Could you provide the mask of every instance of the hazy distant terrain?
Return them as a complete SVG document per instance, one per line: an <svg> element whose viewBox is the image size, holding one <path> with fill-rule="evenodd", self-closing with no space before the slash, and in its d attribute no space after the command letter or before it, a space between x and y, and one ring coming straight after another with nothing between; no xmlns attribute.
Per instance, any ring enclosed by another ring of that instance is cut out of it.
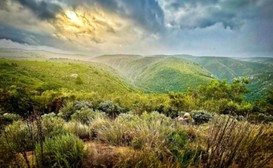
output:
<svg viewBox="0 0 273 168"><path fill-rule="evenodd" d="M207 57L209 56L204 57L184 56L175 56L182 59L186 59L197 63L204 67L218 79L222 80L226 79L231 82L234 78L240 78L245 77L250 80L248 87L250 89L250 93L248 95L249 98L258 97L262 96L267 91L273 89L273 59L264 57L264 58L253 57L245 58L240 58L216 57Z"/></svg>
<svg viewBox="0 0 273 168"><path fill-rule="evenodd" d="M57 58L71 59L78 60L82 60L86 59L86 56L80 54L70 53L56 53L47 51L39 50L30 50L16 49L0 48L0 58L17 59L22 59L27 60L25 59L34 60L43 60Z"/></svg>
<svg viewBox="0 0 273 168"><path fill-rule="evenodd" d="M0 58L32 60L51 60L55 59L60 60L75 60L79 62L89 63L93 66L100 67L102 71L111 75L115 76L119 75L122 80L132 87L148 92L162 93L185 91L190 88L195 89L200 85L208 83L212 79L217 79L221 80L226 79L229 83L235 78L241 78L245 77L249 79L250 83L248 86L250 93L246 95L248 99L252 99L256 97L261 97L269 90L273 90L273 59L265 57L234 58L224 57L201 56L181 55L161 55L151 56L129 55L105 55L93 57L84 55L72 54L55 53L43 51L31 51L8 49L0 49Z"/></svg>
<svg viewBox="0 0 273 168"><path fill-rule="evenodd" d="M161 92L166 93L170 91L185 91L189 88L196 88L198 85L206 83L212 79L212 74L204 68L197 64L186 60L183 60L172 57L165 57L153 56L147 57L128 55L106 55L104 56L100 56L93 59L95 61L101 62L106 64L117 70L121 75L128 79L132 83L138 87L142 88L146 91L155 92Z"/></svg>
<svg viewBox="0 0 273 168"><path fill-rule="evenodd" d="M186 91L188 87L192 88L196 88L198 85L203 84L214 78L221 80L226 79L229 83L235 78L242 78L244 77L250 80L248 87L251 90L247 97L250 99L263 96L267 91L273 89L273 58L248 58L238 59L226 57L215 57L209 56L199 57L187 55L170 55L166 56L162 55L145 57L134 55L105 55L103 56L96 57L92 60L107 64L118 71L122 76L128 79L132 83L141 88L143 88L147 91L157 92L180 91Z"/></svg>

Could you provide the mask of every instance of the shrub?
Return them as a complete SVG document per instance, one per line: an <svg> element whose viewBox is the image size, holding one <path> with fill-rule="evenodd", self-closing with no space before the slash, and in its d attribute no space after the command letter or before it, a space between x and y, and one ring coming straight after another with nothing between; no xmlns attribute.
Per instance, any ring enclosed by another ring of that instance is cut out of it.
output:
<svg viewBox="0 0 273 168"><path fill-rule="evenodd" d="M91 102L85 101L75 101L73 104L73 106L77 109L75 110L85 109L86 108L93 109L93 104Z"/></svg>
<svg viewBox="0 0 273 168"><path fill-rule="evenodd" d="M58 116L62 118L67 121L69 121L71 119L71 115L75 113L77 109L76 108L73 103L74 102L69 101L65 103L64 107L61 108L59 114L58 112Z"/></svg>
<svg viewBox="0 0 273 168"><path fill-rule="evenodd" d="M17 160L17 155L18 153L22 154L25 163L27 167L30 167L30 165L26 152L34 149L36 141L35 141L34 126L30 124L26 124L22 121L16 121L11 124L5 127L4 131L2 133L0 138L1 142L0 148L0 155L1 157L0 162L5 162L2 164L8 164L11 162L17 162L18 163L22 161ZM13 161L11 158L16 159Z"/></svg>
<svg viewBox="0 0 273 168"><path fill-rule="evenodd" d="M13 123L11 122L16 121L19 120L21 118L20 115L11 113L5 113L1 111L1 108L0 111L0 129L1 131L3 127L7 125Z"/></svg>
<svg viewBox="0 0 273 168"><path fill-rule="evenodd" d="M21 118L20 115L11 113L4 113L3 116L6 120L15 121L19 120Z"/></svg>
<svg viewBox="0 0 273 168"><path fill-rule="evenodd" d="M198 149L193 149L189 146L190 140L186 132L185 132L179 128L171 132L167 137L167 146L174 158L182 167L186 167L193 163L197 161L198 158L201 154L201 150L197 148Z"/></svg>
<svg viewBox="0 0 273 168"><path fill-rule="evenodd" d="M90 122L96 118L100 117L102 118L106 116L104 112L96 111L91 110L93 109L87 108L82 108L81 110L77 110L72 116L71 114L71 119L75 121L81 122L83 124L88 124L86 125L90 124Z"/></svg>
<svg viewBox="0 0 273 168"><path fill-rule="evenodd" d="M66 133L66 130L64 128L65 121L61 118L57 117L55 113L49 113L51 114L46 114L42 116L42 131L44 136L47 137L54 137L54 136Z"/></svg>
<svg viewBox="0 0 273 168"><path fill-rule="evenodd" d="M35 104L35 102L32 98L36 93L34 89L28 84L23 84L19 82L15 83L7 83L3 85L2 81L3 82L7 82L7 78L2 78L2 73L1 75L1 79L0 98L0 102L1 108L7 112L12 112L18 114L22 116L27 116L29 112Z"/></svg>
<svg viewBox="0 0 273 168"><path fill-rule="evenodd" d="M77 137L75 135L67 134L68 135L63 135L57 136L53 138L46 138L43 148L43 153L41 153L40 147L41 146L37 145L35 150L38 163L40 167L61 167L72 168L81 167L84 154L84 145L82 141Z"/></svg>
<svg viewBox="0 0 273 168"><path fill-rule="evenodd" d="M15 150L17 152L23 152L27 150L31 150L34 149L35 139L34 134L34 130L33 125L31 125L27 126L23 121L16 121L11 124L5 127L3 134L7 142L8 141L10 144L11 150Z"/></svg>
<svg viewBox="0 0 273 168"><path fill-rule="evenodd" d="M88 126L83 124L79 122L67 122L69 123L65 123L64 128L66 131L75 135L82 139L89 139L90 137L91 131Z"/></svg>
<svg viewBox="0 0 273 168"><path fill-rule="evenodd" d="M263 113L259 113L257 114L253 114L249 115L248 120L252 122L258 123L265 122L263 123L268 123L273 122L273 117L272 115L268 115Z"/></svg>
<svg viewBox="0 0 273 168"><path fill-rule="evenodd" d="M93 106L91 102L85 101L77 101L73 102L69 101L63 106L65 107L62 107L59 114L57 115L63 118L64 120L69 121L71 119L72 115L79 111L85 111L85 112L89 111L93 111Z"/></svg>
<svg viewBox="0 0 273 168"><path fill-rule="evenodd" d="M169 147L170 150L175 152L177 152L185 147L189 141L189 139L186 133L183 131L179 129L173 131L168 135L167 139L167 143Z"/></svg>
<svg viewBox="0 0 273 168"><path fill-rule="evenodd" d="M10 146L8 141L5 138L3 134L0 138L0 165L3 167L16 167L16 165L13 165L17 162L16 158L16 154L17 154L15 150Z"/></svg>
<svg viewBox="0 0 273 168"><path fill-rule="evenodd" d="M205 111L191 111L190 113L194 121L194 123L198 125L203 124L208 122L212 119L212 115L209 113Z"/></svg>
<svg viewBox="0 0 273 168"><path fill-rule="evenodd" d="M122 108L117 104L115 104L111 101L107 101L99 104L99 108L98 109L104 112L109 116L113 118L114 118L124 111L123 108Z"/></svg>
<svg viewBox="0 0 273 168"><path fill-rule="evenodd" d="M145 112L139 117L143 120L148 124L153 125L157 125L168 126L172 124L172 119L168 117L167 117L163 114L161 114L155 111L154 111L150 113Z"/></svg>

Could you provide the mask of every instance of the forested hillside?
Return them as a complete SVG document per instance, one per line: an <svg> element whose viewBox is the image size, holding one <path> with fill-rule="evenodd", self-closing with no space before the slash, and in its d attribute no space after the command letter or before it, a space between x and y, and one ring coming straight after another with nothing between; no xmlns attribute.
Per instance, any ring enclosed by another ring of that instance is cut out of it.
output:
<svg viewBox="0 0 273 168"><path fill-rule="evenodd" d="M252 100L266 96L268 91L273 89L273 63L271 58L251 58L237 59L225 57L213 57L205 56L199 57L187 55L160 55L145 57L137 55L105 55L93 58L92 61L103 63L110 66L114 69L128 82L145 91L160 93L166 93L170 91L185 91L190 88L194 89L201 84L205 84L212 79L224 80L225 78L228 82L232 82L234 79L247 78L250 82L248 86L249 92L246 96L247 100Z"/></svg>
<svg viewBox="0 0 273 168"><path fill-rule="evenodd" d="M171 91L185 91L189 88L194 89L201 84L205 84L213 79L211 73L204 68L197 64L186 60L182 60L175 58L162 57L156 56L150 57L146 57L130 55L107 55L103 56L96 57L92 60L106 64L117 70L123 77L136 86L149 92L163 93L167 93Z"/></svg>
<svg viewBox="0 0 273 168"><path fill-rule="evenodd" d="M177 56L176 57L192 61L197 63L204 67L218 79L221 80L226 79L230 82L235 78L247 78L250 80L250 84L248 86L250 92L246 95L248 99L253 99L257 98L264 97L268 91L273 89L273 58L256 58L258 57L250 58L241 58L234 59L236 58L220 57L208 57L202 56L204 57L185 56Z"/></svg>

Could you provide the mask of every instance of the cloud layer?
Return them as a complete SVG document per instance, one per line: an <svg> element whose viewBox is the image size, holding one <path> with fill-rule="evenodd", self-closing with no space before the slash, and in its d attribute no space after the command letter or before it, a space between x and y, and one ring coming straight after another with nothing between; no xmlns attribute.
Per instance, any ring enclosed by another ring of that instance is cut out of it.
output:
<svg viewBox="0 0 273 168"><path fill-rule="evenodd" d="M182 0L139 0L135 1L121 0L80 0L76 1L72 0L2 0L0 3L0 41L2 38L2 44L7 41L36 46L45 46L94 54L115 53L158 54L169 54L186 53L200 55L259 56L273 56L273 32L273 3L269 0Z"/></svg>

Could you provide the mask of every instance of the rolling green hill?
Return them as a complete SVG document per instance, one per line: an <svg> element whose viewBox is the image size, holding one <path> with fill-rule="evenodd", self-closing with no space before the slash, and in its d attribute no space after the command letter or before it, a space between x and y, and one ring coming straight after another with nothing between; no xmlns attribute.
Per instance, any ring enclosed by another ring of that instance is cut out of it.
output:
<svg viewBox="0 0 273 168"><path fill-rule="evenodd" d="M250 93L246 96L250 99L263 97L268 91L273 89L272 82L273 84L273 59L269 58L252 58L238 59L226 57L219 57L205 56L199 57L188 55L161 55L145 57L137 55L103 55L105 56L94 57L93 61L99 62L108 65L114 69L130 83L149 92L161 92L165 93L169 91L185 91L188 87L195 88L199 85L205 83L214 77L220 80L226 79L229 83L235 78L240 78L245 77L249 79L250 83L248 86Z"/></svg>
<svg viewBox="0 0 273 168"><path fill-rule="evenodd" d="M232 81L232 79L245 77L249 79L250 83L248 86L250 93L247 95L250 99L262 97L266 94L268 90L273 90L273 58L256 58L258 57L250 58L238 59L223 57L199 57L180 55L182 56L174 56L180 58L184 60L189 60L197 63L201 65L214 75L217 78L221 80L226 78L228 81Z"/></svg>
<svg viewBox="0 0 273 168"><path fill-rule="evenodd" d="M31 86L36 89L47 90L45 89L64 88L75 90L80 90L88 92L109 93L125 93L131 90L129 85L121 80L115 75L106 71L94 64L88 63L81 63L73 61L64 60L44 61L32 61L12 60L0 59L0 83L1 87L11 85L24 85Z"/></svg>
<svg viewBox="0 0 273 168"><path fill-rule="evenodd" d="M220 80L226 79L230 82L235 78L247 77L251 82L248 86L250 93L246 96L250 99L262 97L270 90L273 90L273 59L266 57L237 58L204 56L200 57L188 55L158 55L154 56L126 55L106 55L95 57L89 57L85 55L69 54L59 54L42 51L26 51L22 50L0 49L0 58L6 58L15 60L11 61L1 59L1 79L5 80L14 79L19 76L18 80L25 77L26 81L35 80L30 84L36 87L63 87L76 90L95 91L101 91L102 93L115 92L119 92L123 93L133 88L138 90L142 90L147 92L164 93L171 91L185 91L189 88L195 89L198 85L207 83L211 79L216 78ZM18 66L5 67L5 63L10 64L14 61ZM78 76L78 78L73 77L73 74Z"/></svg>
<svg viewBox="0 0 273 168"><path fill-rule="evenodd" d="M106 55L100 56L91 60L98 62L105 63L113 68L131 83L140 88L142 88L146 91L151 92L161 92L165 93L171 91L185 91L189 88L193 89L202 84L206 83L212 79L211 74L205 69L197 64L192 62L171 57L160 56L144 57L136 55Z"/></svg>
<svg viewBox="0 0 273 168"><path fill-rule="evenodd" d="M244 61L236 59L224 57L185 57L185 56L181 58L185 59L190 60L197 63L201 65L207 69L216 77L220 79L226 79L231 80L234 78L250 75L261 72L266 72L271 71L272 65L264 64L265 63L254 62Z"/></svg>

